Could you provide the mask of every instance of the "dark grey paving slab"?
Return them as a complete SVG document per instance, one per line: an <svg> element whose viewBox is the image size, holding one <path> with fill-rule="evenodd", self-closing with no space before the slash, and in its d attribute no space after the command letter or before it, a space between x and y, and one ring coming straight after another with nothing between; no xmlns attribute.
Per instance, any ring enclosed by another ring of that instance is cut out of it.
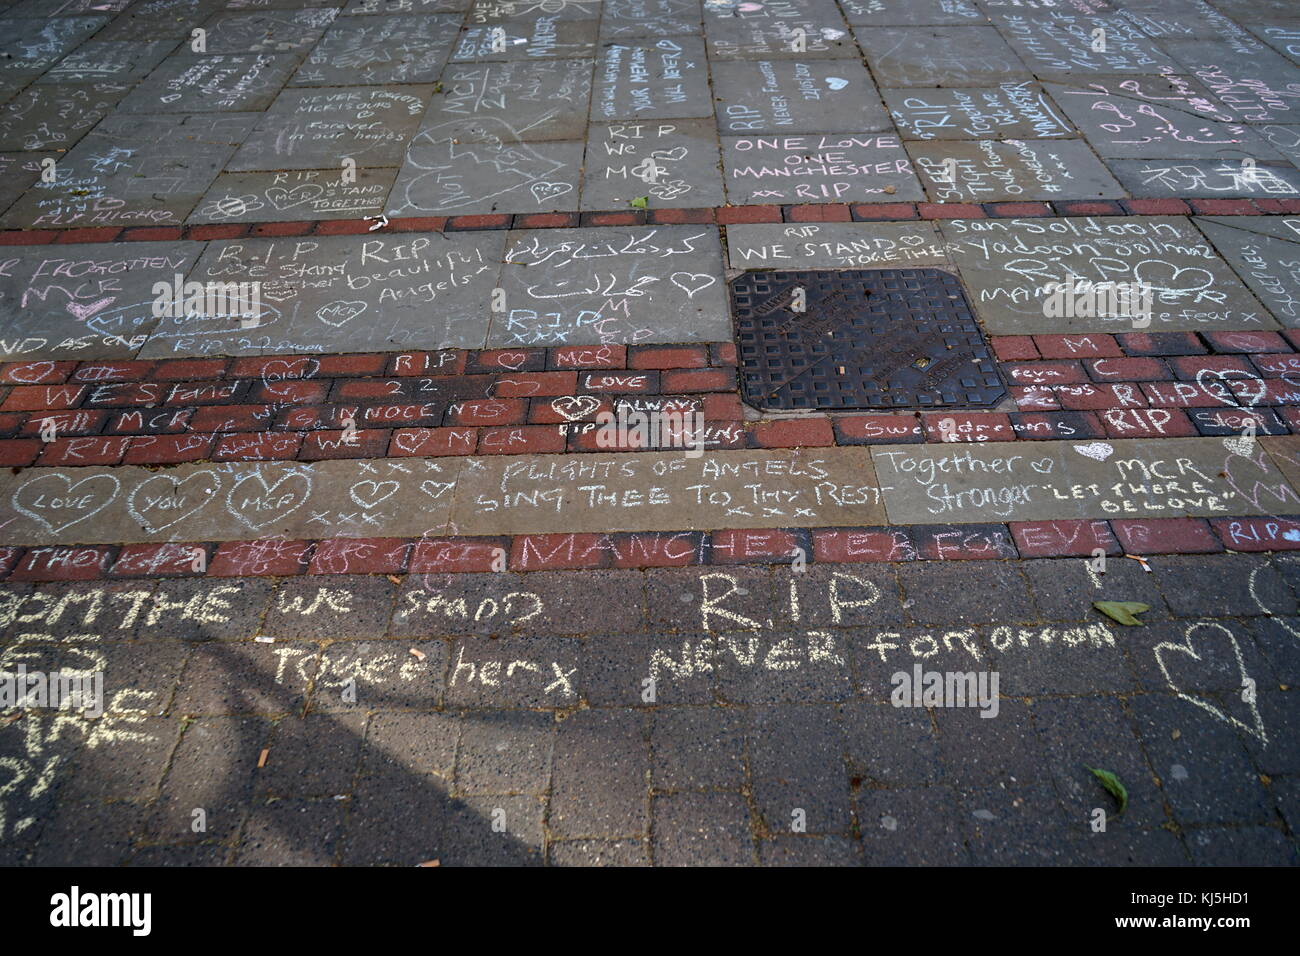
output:
<svg viewBox="0 0 1300 956"><path fill-rule="evenodd" d="M1300 67L1279 54L1267 49L1255 51L1247 57L1235 52L1226 40L1164 40L1163 46L1183 68L1207 87L1225 109L1244 123L1293 123L1300 114L1300 101L1293 92L1300 81Z"/></svg>
<svg viewBox="0 0 1300 956"><path fill-rule="evenodd" d="M892 129L869 73L857 60L836 60L814 61L784 60L747 62L722 62L713 64L712 73L719 132L723 135L818 132L841 130L882 131Z"/></svg>
<svg viewBox="0 0 1300 956"><path fill-rule="evenodd" d="M423 83L436 83L449 54L452 42L459 29L459 19L449 15L394 15L367 17L346 17L333 23L314 47L290 82L292 86L342 86Z"/></svg>
<svg viewBox="0 0 1300 956"><path fill-rule="evenodd" d="M349 0L340 13L344 16L357 16L395 14L463 13L473 4L473 0Z"/></svg>
<svg viewBox="0 0 1300 956"><path fill-rule="evenodd" d="M578 209L583 142L525 142L519 138L505 121L488 116L474 123L475 137L467 143L461 139L462 124L457 120L420 130L413 139L391 193L387 211L392 215L471 214L475 213L572 211Z"/></svg>
<svg viewBox="0 0 1300 956"><path fill-rule="evenodd" d="M136 113L177 113L261 110L268 108L300 61L295 54L258 54L202 55L185 52L171 55L131 92L120 104L121 111Z"/></svg>
<svg viewBox="0 0 1300 956"><path fill-rule="evenodd" d="M100 83L77 85L47 85L39 83L30 86L0 107L0 148L7 150L68 150L109 113L128 90L127 86L115 83Z"/></svg>
<svg viewBox="0 0 1300 956"><path fill-rule="evenodd" d="M1281 473L1263 457L1241 461L1216 438L1179 438L1153 444L1131 439L1084 443L1042 441L1025 450L1016 443L985 443L957 450L901 446L873 448L873 459L890 520L895 523L956 522L1116 517L1170 517L1268 513L1242 492L1254 481L1284 483Z"/></svg>
<svg viewBox="0 0 1300 956"><path fill-rule="evenodd" d="M600 41L605 42L641 37L673 37L693 34L701 29L702 8L700 0L607 0L601 5L602 11L600 33Z"/></svg>
<svg viewBox="0 0 1300 956"><path fill-rule="evenodd" d="M1147 35L1160 40L1192 38L1215 38L1226 41L1237 54L1248 55L1261 50L1262 44L1237 23L1205 0L1124 0L1118 13Z"/></svg>
<svg viewBox="0 0 1300 956"><path fill-rule="evenodd" d="M450 59L454 63L463 63L546 58L568 59L592 57L595 52L598 25L595 20L567 21L548 16L529 20L513 19L492 25L465 26L453 48Z"/></svg>
<svg viewBox="0 0 1300 956"><path fill-rule="evenodd" d="M1070 139L1049 142L980 140L976 142L952 141L931 144L909 143L907 148L931 198L938 202L987 202L1017 200L1052 200L1066 197L1096 199L1118 198L1125 195L1124 190L1088 146L1082 140Z"/></svg>
<svg viewBox="0 0 1300 956"><path fill-rule="evenodd" d="M432 96L432 87L415 85L393 90L369 87L283 90L264 114L227 167L232 171L287 169L325 169L338 167L345 158L353 159L357 166L399 166Z"/></svg>
<svg viewBox="0 0 1300 956"><path fill-rule="evenodd" d="M1294 198L1300 195L1300 171L1290 164L1274 163L1251 163L1236 156L1223 160L1111 160L1109 166L1119 180L1133 196L1144 198L1182 197L1215 198L1255 197L1264 198Z"/></svg>
<svg viewBox="0 0 1300 956"><path fill-rule="evenodd" d="M761 17L735 16L724 6L717 14L713 5L706 5L704 27L710 59L714 61L733 59L749 60L791 58L841 58L856 55L854 40L833 4L813 6L807 13L798 11L791 15ZM779 8L781 4L770 5Z"/></svg>
<svg viewBox="0 0 1300 956"><path fill-rule="evenodd" d="M421 130L439 129L462 143L493 143L500 138L530 142L557 140L579 141L584 138L592 85L592 60L572 59L450 65L442 77L442 92L434 96Z"/></svg>
<svg viewBox="0 0 1300 956"><path fill-rule="evenodd" d="M384 350L420 347L482 347L486 330L485 306L496 283L504 240L500 232L453 235L425 234L355 237L274 240L254 239L210 244L189 278L198 281L260 281L265 314L256 331L244 330L232 316L192 317L164 320L141 354L150 357L184 354L242 354Z"/></svg>
<svg viewBox="0 0 1300 956"><path fill-rule="evenodd" d="M950 266L937 227L930 222L904 223L845 223L732 225L727 227L728 261L732 269L785 269L892 268L918 266Z"/></svg>
<svg viewBox="0 0 1300 956"><path fill-rule="evenodd" d="M984 25L987 17L972 0L841 0L840 5L848 22L854 26L974 25Z"/></svg>
<svg viewBox="0 0 1300 956"><path fill-rule="evenodd" d="M554 344L599 344L606 342L667 341L718 341L729 337L729 316L722 279L722 261L718 233L714 227L670 226L627 229L518 231L510 234L500 283L506 294L506 312L493 317L488 339L491 347Z"/></svg>
<svg viewBox="0 0 1300 956"><path fill-rule="evenodd" d="M605 210L626 208L631 199L646 195L651 208L716 206L725 204L726 198L719 163L719 152L716 130L711 113L708 119L654 120L590 124L583 166L582 205L584 209Z"/></svg>
<svg viewBox="0 0 1300 956"><path fill-rule="evenodd" d="M1180 159L1250 157L1258 162L1282 158L1261 136L1242 125L1230 112L1220 107L1202 84L1189 77L1176 76L1099 77L1078 85L1047 84L1047 90L1103 158L1139 158Z"/></svg>
<svg viewBox="0 0 1300 956"><path fill-rule="evenodd" d="M965 88L992 85L1011 80L1033 80L1021 59L993 27L986 26L854 28L854 33L882 87L906 88L940 86Z"/></svg>
<svg viewBox="0 0 1300 956"><path fill-rule="evenodd" d="M37 84L91 84L95 83L132 84L142 78L163 60L176 45L170 40L130 41L113 41L96 39L83 44L62 59L37 80Z"/></svg>
<svg viewBox="0 0 1300 956"><path fill-rule="evenodd" d="M4 212L19 196L38 180L42 172L42 161L57 159L57 153L25 153L0 153L0 213Z"/></svg>
<svg viewBox="0 0 1300 956"><path fill-rule="evenodd" d="M1249 27L1255 35L1293 62L1300 63L1300 24L1292 22L1286 25L1254 24Z"/></svg>
<svg viewBox="0 0 1300 956"><path fill-rule="evenodd" d="M1174 61L1157 43L1129 21L1117 15L1082 15L1069 10L1046 8L1020 12L1003 8L991 12L998 29L1020 56L1023 62L1040 77L1075 73L1096 74L1130 73L1149 74L1174 69ZM1094 49L1093 37L1096 30L1104 31L1104 49Z"/></svg>
<svg viewBox="0 0 1300 956"><path fill-rule="evenodd" d="M522 3L515 0L475 0L470 5L466 23L470 25L488 24L493 25L512 22L531 22L540 19L548 19L553 21L598 20L601 16L600 0L564 0L560 3L543 0L526 0Z"/></svg>
<svg viewBox="0 0 1300 956"><path fill-rule="evenodd" d="M836 134L722 137L722 157L728 200L733 204L853 202L924 199L924 195L904 146L896 135Z"/></svg>
<svg viewBox="0 0 1300 956"><path fill-rule="evenodd" d="M313 170L267 173L224 173L220 175L186 221L207 223L285 221L309 219L355 219L380 216L398 170L360 168L353 181L344 182L341 171Z"/></svg>
<svg viewBox="0 0 1300 956"><path fill-rule="evenodd" d="M125 358L136 353L158 321L152 313L154 283L188 272L199 254L201 243L143 243L124 248L105 245L75 245L11 249L3 258L5 267L0 278L0 321L4 329L3 353L8 359L99 358ZM75 282L66 277L78 274Z"/></svg>
<svg viewBox="0 0 1300 956"><path fill-rule="evenodd" d="M22 0L9 6L5 11L6 18L10 17L23 18L30 17L37 18L112 14L120 12L129 5L130 0Z"/></svg>
<svg viewBox="0 0 1300 956"><path fill-rule="evenodd" d="M636 42L632 41L608 44L602 47L595 66L595 83L591 103L591 122L625 120L652 120L674 118L713 117L714 110L708 82L708 66L702 41L699 37L684 36Z"/></svg>
<svg viewBox="0 0 1300 956"><path fill-rule="evenodd" d="M54 182L37 181L0 219L6 227L44 227L165 225L183 222L253 126L254 115L163 115L147 117L116 113L105 119L58 163Z"/></svg>
<svg viewBox="0 0 1300 956"><path fill-rule="evenodd" d="M750 865L754 862L755 850L748 804L740 793L712 793L692 794L682 793L657 796L653 800L652 825L654 834L652 846L656 864L663 866L733 866Z"/></svg>
<svg viewBox="0 0 1300 956"><path fill-rule="evenodd" d="M256 12L227 11L215 14L203 22L202 27L206 32L206 52L212 54L273 54L295 52L304 53L315 45L339 12L331 6L291 10L267 10Z"/></svg>
<svg viewBox="0 0 1300 956"><path fill-rule="evenodd" d="M161 38L176 39L191 38L192 30L200 25L206 18L224 8L223 0L141 0L117 17L105 28L96 35L96 39L118 41L149 41Z"/></svg>
<svg viewBox="0 0 1300 956"><path fill-rule="evenodd" d="M989 332L1000 334L1015 332L1131 331L1133 319L1113 316L1052 318L1045 315L1046 284L1065 281L1070 274L1092 282L1146 283L1152 290L1151 330L1242 329L1275 327L1275 323L1188 220L1174 217L1007 220L990 221L956 220L941 225L951 256L959 265L972 304Z"/></svg>
<svg viewBox="0 0 1300 956"><path fill-rule="evenodd" d="M1300 126L1291 126L1267 124L1253 126L1251 130L1264 139L1290 161L1294 165L1300 165Z"/></svg>
<svg viewBox="0 0 1300 956"><path fill-rule="evenodd" d="M1258 217L1200 217L1193 220L1213 243L1217 251L1234 269L1248 287L1282 325L1289 328L1300 326L1300 227L1300 222L1290 218Z"/></svg>
<svg viewBox="0 0 1300 956"><path fill-rule="evenodd" d="M0 42L0 82L21 81L34 78L48 69L92 34L108 23L110 18L106 16L73 16L65 17L22 19L14 18L5 20L5 39Z"/></svg>
<svg viewBox="0 0 1300 956"><path fill-rule="evenodd" d="M904 139L914 140L1058 138L1071 135L1074 127L1036 82L1013 82L991 87L963 89L891 89L882 91L887 106Z"/></svg>

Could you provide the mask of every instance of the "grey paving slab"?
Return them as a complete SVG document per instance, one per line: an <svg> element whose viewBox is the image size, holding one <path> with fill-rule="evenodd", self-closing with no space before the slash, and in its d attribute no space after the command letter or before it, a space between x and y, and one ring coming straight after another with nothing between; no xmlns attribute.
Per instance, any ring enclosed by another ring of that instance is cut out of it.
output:
<svg viewBox="0 0 1300 956"><path fill-rule="evenodd" d="M889 268L920 266L950 266L938 229L932 222L903 223L870 223L764 224L727 226L728 262L732 269L786 269Z"/></svg>
<svg viewBox="0 0 1300 956"><path fill-rule="evenodd" d="M567 344L628 343L646 341L720 341L730 336L730 321L722 275L722 259L717 229L705 226L668 226L642 228L537 230L511 232L500 281L505 293L505 311L493 316L488 339L490 347Z"/></svg>
<svg viewBox="0 0 1300 956"><path fill-rule="evenodd" d="M495 286L505 237L499 231L470 234L408 234L308 239L250 239L210 244L190 275L191 281L260 282L264 314L256 330L244 329L234 316L194 316L163 320L140 355L147 357L193 354L282 354L298 352L344 352L425 347L482 347L486 330L486 308Z"/></svg>
<svg viewBox="0 0 1300 956"><path fill-rule="evenodd" d="M789 16L749 17L729 15L719 16L712 13L713 7L707 5L704 27L710 59L714 61L733 59L749 60L791 58L842 58L856 55L856 49L853 38L834 5L819 5L805 13L798 11Z"/></svg>
<svg viewBox="0 0 1300 956"><path fill-rule="evenodd" d="M398 170L359 168L354 179L344 182L341 171L308 170L270 173L224 173L220 175L186 221L198 223L288 221L307 219L357 219L365 217L379 218Z"/></svg>
<svg viewBox="0 0 1300 956"><path fill-rule="evenodd" d="M1205 0L1125 0L1120 6L1119 14L1139 28L1146 35L1160 40L1191 38L1217 38L1227 41L1238 54L1250 54L1262 48L1262 44L1238 24Z"/></svg>
<svg viewBox="0 0 1300 956"><path fill-rule="evenodd" d="M1234 269L1248 287L1282 325L1289 328L1300 327L1300 221L1291 218L1253 217L1199 217L1194 221L1213 243L1217 251Z"/></svg>
<svg viewBox="0 0 1300 956"><path fill-rule="evenodd" d="M714 110L708 82L708 66L702 41L698 37L685 36L652 40L611 43L602 47L595 66L595 83L591 103L591 122L602 121L713 117Z"/></svg>
<svg viewBox="0 0 1300 956"><path fill-rule="evenodd" d="M1188 220L1175 217L1127 217L988 221L956 220L941 225L951 256L958 264L972 304L988 332L995 334L1134 330L1133 319L1116 315L1047 317L1047 284L1066 281L1071 274L1090 282L1144 283L1152 289L1151 331L1273 328L1276 324Z"/></svg>
<svg viewBox="0 0 1300 956"><path fill-rule="evenodd" d="M595 20L565 21L548 16L530 20L514 19L493 25L465 26L452 51L451 62L458 63L547 58L570 59L594 56L598 26Z"/></svg>
<svg viewBox="0 0 1300 956"><path fill-rule="evenodd" d="M881 92L903 139L914 140L1059 138L1071 135L1074 127L1036 82L1013 82L991 87L963 89L888 89Z"/></svg>
<svg viewBox="0 0 1300 956"><path fill-rule="evenodd" d="M142 243L124 247L85 245L14 248L1 257L4 267L0 272L0 325L4 328L0 351L7 359L120 358L134 355L158 321L153 315L153 284L188 272L202 248L200 243Z"/></svg>
<svg viewBox="0 0 1300 956"><path fill-rule="evenodd" d="M453 64L443 73L441 93L434 96L421 130L440 130L464 143L495 143L499 138L531 142L554 140L580 141L584 137L592 86L593 61L584 59L474 64Z"/></svg>
<svg viewBox="0 0 1300 956"><path fill-rule="evenodd" d="M71 85L46 85L38 83L30 86L0 107L0 150L68 150L107 115L128 91L128 86L114 83L102 83Z"/></svg>
<svg viewBox="0 0 1300 956"><path fill-rule="evenodd" d="M206 32L206 52L212 54L271 54L307 51L317 43L339 12L332 6L289 10L267 10L256 12L225 11L215 14L203 22L202 27Z"/></svg>
<svg viewBox="0 0 1300 956"><path fill-rule="evenodd" d="M139 116L117 113L108 117L58 161L54 182L37 181L0 219L1 224L17 228L35 226L47 227L165 225L183 222L252 127L255 118L252 114Z"/></svg>
<svg viewBox="0 0 1300 956"><path fill-rule="evenodd" d="M472 4L474 0L348 0L341 13L344 16L354 16L419 13L424 14L465 12Z"/></svg>
<svg viewBox="0 0 1300 956"><path fill-rule="evenodd" d="M701 30L702 6L700 0L607 0L602 5L600 40L604 42L641 37L672 37L692 34Z"/></svg>
<svg viewBox="0 0 1300 956"><path fill-rule="evenodd" d="M644 195L652 208L719 206L727 202L719 162L717 131L711 116L707 119L655 120L590 124L583 167L582 208L594 210L623 209L633 199Z"/></svg>
<svg viewBox="0 0 1300 956"><path fill-rule="evenodd" d="M100 15L118 13L129 5L130 0L22 0L9 6L5 12L6 17L24 18L29 17L40 18L62 16Z"/></svg>
<svg viewBox="0 0 1300 956"><path fill-rule="evenodd" d="M992 26L854 28L854 33L882 87L910 88L940 86L965 88L992 85L1011 80L1032 80L1032 77L1016 53Z"/></svg>
<svg viewBox="0 0 1300 956"><path fill-rule="evenodd" d="M812 455L787 452L717 451L696 459L664 453L471 459L460 475L450 519L460 534L572 531L651 530L668 527L753 527L754 521L766 519L804 526L878 522L883 516L875 486L870 458L865 449L836 449L834 454Z"/></svg>
<svg viewBox="0 0 1300 956"><path fill-rule="evenodd" d="M225 6L222 0L142 0L117 17L105 28L97 34L97 39L117 41L146 41L162 38L178 39L191 37L193 28L198 27L205 19Z"/></svg>
<svg viewBox="0 0 1300 956"><path fill-rule="evenodd" d="M1269 513L1267 505L1250 499L1250 481L1285 483L1280 472L1262 455L1252 459L1234 455L1218 438L1186 438L1151 443L1133 439L1090 442L1036 442L1030 449L1016 443L988 443L957 450L914 447L873 449L873 458L890 520L896 523L1052 520L1067 518L1125 518L1202 516Z"/></svg>
<svg viewBox="0 0 1300 956"><path fill-rule="evenodd" d="M1184 70L1204 84L1215 96L1217 101L1241 123L1294 123L1300 114L1300 100L1295 91L1300 81L1300 67L1274 51L1266 49L1254 51L1248 57L1235 52L1226 40L1165 40L1163 46Z"/></svg>
<svg viewBox="0 0 1300 956"><path fill-rule="evenodd" d="M487 24L492 25L510 22L530 22L540 19L549 19L554 21L599 20L602 12L600 0L528 0L522 3L516 0L477 0L471 3L466 21L470 25Z"/></svg>
<svg viewBox="0 0 1300 956"><path fill-rule="evenodd" d="M1284 156L1294 165L1300 165L1300 126L1294 125L1290 126L1269 124L1253 126L1252 131L1259 135Z"/></svg>
<svg viewBox="0 0 1300 956"><path fill-rule="evenodd" d="M433 83L438 80L459 28L459 19L449 15L394 15L369 17L346 17L333 23L290 81L291 86L342 86L421 83Z"/></svg>
<svg viewBox="0 0 1300 956"><path fill-rule="evenodd" d="M76 16L65 17L22 19L14 18L5 20L6 37L0 44L0 81L17 81L33 78L51 67L80 43L108 23L110 18L105 16Z"/></svg>
<svg viewBox="0 0 1300 956"><path fill-rule="evenodd" d="M1126 193L1085 142L1075 139L1054 141L1016 140L945 141L929 144L909 143L907 148L931 198L939 202L986 202L1016 200L1052 200L1066 197L1096 199L1119 198Z"/></svg>
<svg viewBox="0 0 1300 956"><path fill-rule="evenodd" d="M283 90L264 114L228 165L230 171L338 168L345 158L353 159L358 167L399 166L409 141L415 133L432 95L432 87L415 85L393 90L370 87Z"/></svg>
<svg viewBox="0 0 1300 956"><path fill-rule="evenodd" d="M96 40L85 42L43 74L36 82L42 84L133 83L142 78L163 60L176 45L170 40L128 41Z"/></svg>
<svg viewBox="0 0 1300 956"><path fill-rule="evenodd" d="M1290 164L1276 163L1248 163L1239 154L1223 160L1165 160L1153 159L1111 160L1108 165L1120 181L1133 196L1145 198L1182 197L1214 198L1224 197L1294 198L1300 195L1300 171Z"/></svg>
<svg viewBox="0 0 1300 956"><path fill-rule="evenodd" d="M1244 126L1231 113L1219 106L1203 85L1189 77L1176 76L1099 77L1077 85L1047 84L1047 89L1101 157L1178 159L1250 157L1257 161L1282 158L1261 136Z"/></svg>
<svg viewBox="0 0 1300 956"><path fill-rule="evenodd" d="M1083 15L1064 9L1039 9L1025 12L991 11L995 23L1025 64L1040 77L1067 74L1157 73L1174 69L1174 61L1157 43L1129 21L1117 15ZM1096 30L1104 31L1104 49L1096 49L1093 40Z"/></svg>
<svg viewBox="0 0 1300 956"><path fill-rule="evenodd" d="M722 159L728 199L733 204L853 202L924 199L924 194L902 142L896 135L837 133L833 134L722 137Z"/></svg>
<svg viewBox="0 0 1300 956"><path fill-rule="evenodd" d="M312 464L279 463L182 465L162 473L125 465L117 468L29 469L18 475L6 475L0 498L16 519L9 526L12 540L34 543L51 540L79 542L314 538L337 535L387 534L399 526L437 533L443 532L461 460L381 460L362 468L357 461L325 461ZM249 569L277 553L275 539L248 554Z"/></svg>
<svg viewBox="0 0 1300 956"><path fill-rule="evenodd" d="M976 25L984 25L987 17L972 0L841 0L840 5L848 22L854 26Z"/></svg>
<svg viewBox="0 0 1300 956"><path fill-rule="evenodd" d="M258 54L202 55L186 52L171 55L136 87L120 104L120 110L133 113L194 112L263 110L268 108L300 61L295 54Z"/></svg>
<svg viewBox="0 0 1300 956"><path fill-rule="evenodd" d="M722 62L713 64L712 71L718 126L721 135L776 133L828 132L838 130L884 131L892 128L869 73L857 60L782 61Z"/></svg>
<svg viewBox="0 0 1300 956"><path fill-rule="evenodd" d="M423 129L414 136L390 196L388 212L393 215L467 214L505 211L528 212L574 211L578 206L584 144L579 142L526 142L519 138L504 120L488 117L474 122L475 135L467 142L461 139L462 122L454 121Z"/></svg>
<svg viewBox="0 0 1300 956"><path fill-rule="evenodd" d="M17 198L39 179L42 172L42 163L46 160L56 160L58 154L51 152L39 152L25 153L0 153L0 213L4 212Z"/></svg>
<svg viewBox="0 0 1300 956"><path fill-rule="evenodd" d="M1293 22L1287 25L1256 24L1249 27L1255 35L1293 62L1300 63L1300 24Z"/></svg>

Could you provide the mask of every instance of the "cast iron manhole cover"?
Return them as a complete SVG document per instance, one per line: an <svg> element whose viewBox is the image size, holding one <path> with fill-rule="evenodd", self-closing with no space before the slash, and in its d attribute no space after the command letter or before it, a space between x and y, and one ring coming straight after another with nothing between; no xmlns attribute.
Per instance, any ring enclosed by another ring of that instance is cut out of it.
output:
<svg viewBox="0 0 1300 956"><path fill-rule="evenodd" d="M938 269L902 269L898 270L764 271L746 273L733 280L730 287L744 399L753 406L769 409L823 409L985 406L994 404L1006 394L994 358L968 306L958 278ZM804 311L794 311L798 289L803 289Z"/></svg>

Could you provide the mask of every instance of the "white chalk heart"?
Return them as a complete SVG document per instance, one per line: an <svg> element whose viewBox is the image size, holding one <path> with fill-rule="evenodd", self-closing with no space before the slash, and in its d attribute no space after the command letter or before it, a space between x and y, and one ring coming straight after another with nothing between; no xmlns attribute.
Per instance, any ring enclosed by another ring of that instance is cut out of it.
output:
<svg viewBox="0 0 1300 956"><path fill-rule="evenodd" d="M536 182L531 185L530 189L537 203L541 204L549 200L573 191L573 185L565 183Z"/></svg>
<svg viewBox="0 0 1300 956"><path fill-rule="evenodd" d="M511 352L507 353L500 353L495 360L495 364L503 368L516 371L526 362L528 357L526 353L520 353Z"/></svg>
<svg viewBox="0 0 1300 956"><path fill-rule="evenodd" d="M232 485L226 499L227 510L236 518L255 531L287 516L305 504L311 492L311 479L309 473L296 471L283 474L270 484L260 469L242 476ZM251 497L238 498L237 494L245 484L250 484ZM289 485L289 490L276 494L284 485Z"/></svg>
<svg viewBox="0 0 1300 956"><path fill-rule="evenodd" d="M436 482L432 480L425 480L420 485L420 490L429 495L431 498L436 499L449 492L454 488L455 482Z"/></svg>
<svg viewBox="0 0 1300 956"><path fill-rule="evenodd" d="M283 210L295 207L317 199L324 193L324 187L317 183L304 183L287 190L277 186L266 189L265 194L267 199L274 205L277 210Z"/></svg>
<svg viewBox="0 0 1300 956"><path fill-rule="evenodd" d="M399 482L390 480L386 481L362 480L352 485L349 494L352 500L359 506L367 510L373 509L396 493L400 488ZM370 493L365 495L360 492L368 488Z"/></svg>
<svg viewBox="0 0 1300 956"><path fill-rule="evenodd" d="M45 526L52 533L57 533L96 514L110 504L120 489L120 482L111 475L102 473L82 478L74 482L63 473L47 473L34 478L19 487L12 499L14 509Z"/></svg>
<svg viewBox="0 0 1300 956"><path fill-rule="evenodd" d="M322 306L316 313L317 318L324 323L336 328L341 327L367 309L367 303L363 301L354 301L338 300Z"/></svg>
<svg viewBox="0 0 1300 956"><path fill-rule="evenodd" d="M835 91L844 89L850 83L846 78L833 77L826 77L825 81L830 90Z"/></svg>
<svg viewBox="0 0 1300 956"><path fill-rule="evenodd" d="M584 395L582 396L566 396L552 400L551 404L554 411L568 421L575 422L595 412L601 405L601 401L593 396Z"/></svg>
<svg viewBox="0 0 1300 956"><path fill-rule="evenodd" d="M691 298L699 292L715 284L717 280L713 275L682 272L675 272L670 277L671 283L682 289Z"/></svg>
<svg viewBox="0 0 1300 956"><path fill-rule="evenodd" d="M1254 686L1246 670L1238 642L1230 629L1214 621L1201 621L1192 625L1185 631L1183 643L1163 642L1154 648L1155 658L1168 686L1181 698L1235 727L1258 738L1264 745L1268 745L1268 739L1258 708L1255 695L1251 693L1245 701L1251 714L1251 724L1247 724L1227 714L1216 705L1200 697L1188 693L1178 686L1169 673L1164 656L1166 652L1184 654L1196 661L1203 660L1192 645L1192 633L1201 628L1215 629L1225 635L1231 646L1240 678L1239 687Z"/></svg>
<svg viewBox="0 0 1300 956"><path fill-rule="evenodd" d="M200 471L180 480L165 474L151 476L140 483L129 494L127 500L127 512L149 533L158 533L195 513L217 495L221 486L220 478L210 472ZM191 485L186 491L181 489ZM170 520L161 520L165 516Z"/></svg>
<svg viewBox="0 0 1300 956"><path fill-rule="evenodd" d="M1046 457L1035 461L1031 461L1030 466L1036 472L1042 474L1049 474L1052 470L1054 466L1054 458Z"/></svg>
<svg viewBox="0 0 1300 956"><path fill-rule="evenodd" d="M1106 461L1114 452L1113 446L1105 442L1093 442L1086 444L1077 444L1073 446L1075 451L1084 456L1097 461L1102 462Z"/></svg>

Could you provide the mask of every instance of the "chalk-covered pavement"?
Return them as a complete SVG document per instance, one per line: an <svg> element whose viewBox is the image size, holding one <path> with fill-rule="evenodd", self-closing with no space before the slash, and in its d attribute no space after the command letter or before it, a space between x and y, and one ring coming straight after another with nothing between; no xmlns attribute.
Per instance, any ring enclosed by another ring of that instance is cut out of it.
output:
<svg viewBox="0 0 1300 956"><path fill-rule="evenodd" d="M24 0L0 5L0 811L0 863L7 865L952 865L1296 865L1300 823L1300 11L1284 0L539 0ZM100 689L90 704L19 696L62 676Z"/></svg>

